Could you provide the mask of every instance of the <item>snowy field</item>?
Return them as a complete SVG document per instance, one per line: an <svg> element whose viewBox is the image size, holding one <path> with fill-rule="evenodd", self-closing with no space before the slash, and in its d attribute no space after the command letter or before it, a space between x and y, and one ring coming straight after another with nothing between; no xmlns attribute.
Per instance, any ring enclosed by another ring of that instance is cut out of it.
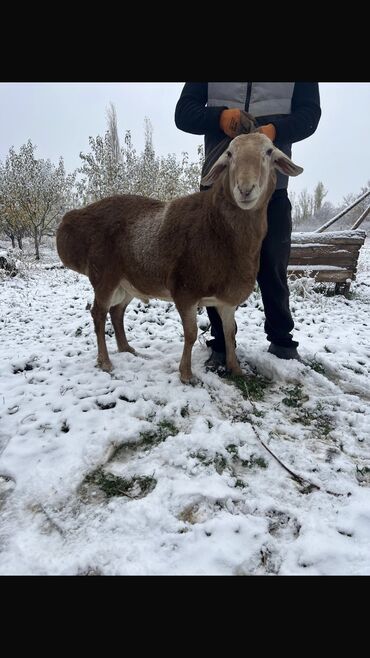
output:
<svg viewBox="0 0 370 658"><path fill-rule="evenodd" d="M370 573L370 241L361 250L358 278L348 298L326 294L307 279L291 284L291 303L304 364L283 361L267 353L260 294L256 292L237 312L239 360L247 376L234 382L205 371L207 315L203 309L198 315L199 337L193 351L194 372L202 382L196 387L182 385L177 372L182 349L182 325L173 305L155 300L146 305L133 299L126 314L126 335L140 356L117 353L111 325L107 321L108 345L114 367L112 375L96 369L96 343L89 308L94 296L87 278L63 269L45 269L45 263L58 260L52 252L45 253L40 266L23 257L20 273L12 278L0 273L0 574L54 574L105 575L124 574L321 575ZM267 451L262 442L279 458L281 464ZM295 480L282 465L300 477Z"/></svg>

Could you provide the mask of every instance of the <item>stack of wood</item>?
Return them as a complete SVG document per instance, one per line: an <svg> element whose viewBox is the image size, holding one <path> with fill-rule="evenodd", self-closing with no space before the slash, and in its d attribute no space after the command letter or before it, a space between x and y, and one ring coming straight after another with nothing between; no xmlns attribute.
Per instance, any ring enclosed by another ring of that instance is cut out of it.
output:
<svg viewBox="0 0 370 658"><path fill-rule="evenodd" d="M292 244L288 270L288 276L313 276L317 282L335 282L335 293L345 293L349 291L351 283L355 278L360 250L366 239L366 232L358 228L370 211L370 206L366 209L349 230L322 232L336 221L366 197L370 193L370 189L352 204L314 232L292 232Z"/></svg>

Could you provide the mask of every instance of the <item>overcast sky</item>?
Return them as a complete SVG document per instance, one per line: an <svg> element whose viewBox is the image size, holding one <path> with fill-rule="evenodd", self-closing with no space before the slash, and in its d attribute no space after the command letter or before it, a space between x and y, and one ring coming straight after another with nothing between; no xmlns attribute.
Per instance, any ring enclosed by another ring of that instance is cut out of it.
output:
<svg viewBox="0 0 370 658"><path fill-rule="evenodd" d="M17 149L30 138L37 147L36 156L40 158L49 158L56 163L59 157L63 156L67 170L71 171L80 165L79 152L89 151L88 140L89 136L103 135L106 129L106 111L110 102L114 103L117 112L119 133L122 143L125 130L130 128L135 148L141 150L144 139L144 117L149 117L154 128L153 143L158 154L188 152L192 159L196 159L196 146L202 142L202 137L188 134L178 130L174 123L174 109L184 83L0 83L0 159L4 160L9 148L13 145ZM358 192L370 179L370 83L320 83L322 117L316 133L308 139L293 146L293 160L304 168L304 174L290 181L290 189L299 192L305 187L311 192L320 179L328 190L327 199L334 203L340 202L345 194Z"/></svg>

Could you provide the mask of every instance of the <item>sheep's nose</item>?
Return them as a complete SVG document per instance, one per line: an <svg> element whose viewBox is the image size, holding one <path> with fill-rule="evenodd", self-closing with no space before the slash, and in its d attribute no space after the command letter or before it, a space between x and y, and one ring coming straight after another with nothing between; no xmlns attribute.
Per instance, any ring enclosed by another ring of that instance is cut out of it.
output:
<svg viewBox="0 0 370 658"><path fill-rule="evenodd" d="M243 189L241 188L239 184L238 183L238 188L241 195L243 197L247 199L251 194L255 187L256 187L255 184L252 185Z"/></svg>

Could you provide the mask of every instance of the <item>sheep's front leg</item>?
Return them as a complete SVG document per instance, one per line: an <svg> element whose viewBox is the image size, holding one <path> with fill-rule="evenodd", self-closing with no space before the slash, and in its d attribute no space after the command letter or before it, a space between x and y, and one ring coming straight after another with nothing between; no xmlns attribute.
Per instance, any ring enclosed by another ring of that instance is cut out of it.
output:
<svg viewBox="0 0 370 658"><path fill-rule="evenodd" d="M98 352L97 362L101 369L110 373L113 367L108 354L105 338L105 324L108 309L98 302L95 295L94 303L91 312L93 318L96 335L97 336Z"/></svg>
<svg viewBox="0 0 370 658"><path fill-rule="evenodd" d="M180 378L183 383L189 383L193 384L197 383L197 379L193 376L191 368L191 358L193 346L197 337L197 324L196 320L197 304L191 304L178 300L174 300L182 321L184 330L184 348L179 368L180 372Z"/></svg>
<svg viewBox="0 0 370 658"><path fill-rule="evenodd" d="M127 340L124 327L124 315L126 308L130 301L131 301L132 297L125 297L125 301L112 307L111 306L109 310L115 334L118 350L120 352L129 352L133 354L136 354L135 350L130 346Z"/></svg>
<svg viewBox="0 0 370 658"><path fill-rule="evenodd" d="M236 307L235 307L225 305L217 307L218 312L222 320L223 329L225 338L226 352L226 368L234 375L242 375L243 373L237 360L235 352L235 313Z"/></svg>

